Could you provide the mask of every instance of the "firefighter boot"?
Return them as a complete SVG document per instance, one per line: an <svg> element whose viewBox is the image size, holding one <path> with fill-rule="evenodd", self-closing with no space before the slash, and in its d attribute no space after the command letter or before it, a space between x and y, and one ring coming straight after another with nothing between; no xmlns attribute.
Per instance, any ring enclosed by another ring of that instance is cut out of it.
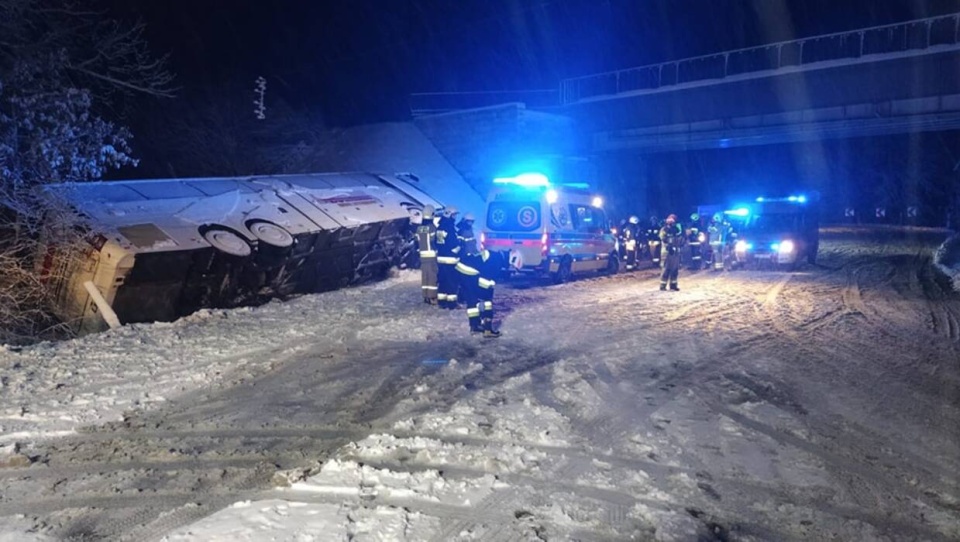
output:
<svg viewBox="0 0 960 542"><path fill-rule="evenodd" d="M670 285L670 290L673 291L679 291L679 288L677 284L675 283Z"/></svg>
<svg viewBox="0 0 960 542"><path fill-rule="evenodd" d="M661 283L660 286L660 291L666 291L667 287L666 283Z"/></svg>
<svg viewBox="0 0 960 542"><path fill-rule="evenodd" d="M481 319L480 314L480 307L472 307L467 309L469 324L470 329L471 333L482 333L484 330Z"/></svg>
<svg viewBox="0 0 960 542"><path fill-rule="evenodd" d="M489 318L485 318L483 321L483 334L484 338L498 338L502 333L498 330L494 330L492 327L493 321Z"/></svg>

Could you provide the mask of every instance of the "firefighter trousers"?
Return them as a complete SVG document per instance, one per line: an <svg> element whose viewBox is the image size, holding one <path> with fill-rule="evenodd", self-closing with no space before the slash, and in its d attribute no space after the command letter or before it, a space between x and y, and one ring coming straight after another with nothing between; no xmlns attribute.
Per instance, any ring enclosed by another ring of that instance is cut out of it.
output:
<svg viewBox="0 0 960 542"><path fill-rule="evenodd" d="M676 288L678 285L678 278L680 263L680 254L672 254L662 257L661 287L665 287L669 281L670 288Z"/></svg>
<svg viewBox="0 0 960 542"><path fill-rule="evenodd" d="M456 269L457 258L451 258L452 263L439 261L438 272L438 301L440 306L446 308L456 308L458 302L459 278L459 273Z"/></svg>
<svg viewBox="0 0 960 542"><path fill-rule="evenodd" d="M492 330L494 312L493 307L494 286L485 287L480 284L485 281L477 276L464 275L461 288L468 318L470 330L477 332L487 330Z"/></svg>
<svg viewBox="0 0 960 542"><path fill-rule="evenodd" d="M436 256L432 257L421 257L421 285L424 303L437 304L438 298L438 264Z"/></svg>

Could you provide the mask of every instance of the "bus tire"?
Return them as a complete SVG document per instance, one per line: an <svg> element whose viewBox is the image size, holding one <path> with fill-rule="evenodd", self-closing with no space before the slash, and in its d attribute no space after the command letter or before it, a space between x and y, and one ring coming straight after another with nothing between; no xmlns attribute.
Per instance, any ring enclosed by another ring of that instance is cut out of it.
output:
<svg viewBox="0 0 960 542"><path fill-rule="evenodd" d="M287 248L293 245L294 239L292 235L285 229L273 223L262 220L254 220L247 223L247 227L253 236L261 242L268 245L278 248Z"/></svg>
<svg viewBox="0 0 960 542"><path fill-rule="evenodd" d="M252 248L248 242L231 229L223 226L214 225L204 229L201 233L202 237L216 250L231 256L242 258L250 256L252 252Z"/></svg>

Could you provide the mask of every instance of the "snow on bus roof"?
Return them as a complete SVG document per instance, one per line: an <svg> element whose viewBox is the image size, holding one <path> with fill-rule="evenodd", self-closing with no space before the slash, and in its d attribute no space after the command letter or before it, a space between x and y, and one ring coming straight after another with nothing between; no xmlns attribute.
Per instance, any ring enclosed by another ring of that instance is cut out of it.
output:
<svg viewBox="0 0 960 542"><path fill-rule="evenodd" d="M76 203L120 203L140 201L197 198L223 195L230 192L251 193L269 187L277 190L277 184L283 184L288 189L294 190L298 187L308 189L356 188L362 186L385 186L376 174L360 172L332 172L328 173L227 177L184 178L104 181L84 183L65 183L49 185L48 189L61 193Z"/></svg>

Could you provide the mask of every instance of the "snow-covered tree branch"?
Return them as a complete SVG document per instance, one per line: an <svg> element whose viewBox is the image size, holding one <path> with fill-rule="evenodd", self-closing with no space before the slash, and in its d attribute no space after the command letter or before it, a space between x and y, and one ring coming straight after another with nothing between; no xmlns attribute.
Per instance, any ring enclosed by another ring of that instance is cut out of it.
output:
<svg viewBox="0 0 960 542"><path fill-rule="evenodd" d="M137 164L130 145L132 134L126 127L103 115L133 94L161 97L173 96L173 75L167 70L165 58L153 56L148 49L142 23L123 24L77 2L62 0L0 0L0 298L5 299L0 315L0 343L5 336L36 333L50 295L46 286L55 283L39 276L37 260L43 258L43 242L69 253L78 243L78 231L67 208L42 195L38 187L46 183L90 181L102 178L108 170Z"/></svg>

